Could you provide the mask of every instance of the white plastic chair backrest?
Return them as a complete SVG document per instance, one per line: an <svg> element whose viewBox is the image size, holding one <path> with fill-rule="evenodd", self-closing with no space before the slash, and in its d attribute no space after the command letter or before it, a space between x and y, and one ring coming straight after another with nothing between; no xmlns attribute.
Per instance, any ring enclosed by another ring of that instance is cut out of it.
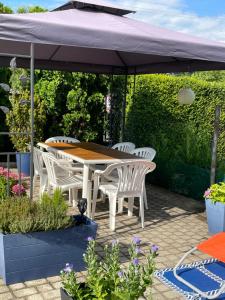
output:
<svg viewBox="0 0 225 300"><path fill-rule="evenodd" d="M44 152L43 155L43 159L47 170L48 178L48 179L50 183L57 184L57 181L56 168L59 167L57 163L57 159L53 154Z"/></svg>
<svg viewBox="0 0 225 300"><path fill-rule="evenodd" d="M63 136L56 136L54 137L49 138L44 142L47 143L58 143L62 142L67 143L80 143L80 141L75 138ZM61 154L55 153L52 151L48 151L51 152L55 155L55 157L59 158L63 158L68 160L68 158Z"/></svg>
<svg viewBox="0 0 225 300"><path fill-rule="evenodd" d="M133 197L141 195L143 191L145 176L148 173L153 171L156 167L155 163L146 160L142 160L138 159L140 160L133 160L129 162L118 163L110 165L106 169L102 174L104 176L110 175L113 171L117 170L119 181L118 179L117 195L118 197L133 196Z"/></svg>
<svg viewBox="0 0 225 300"><path fill-rule="evenodd" d="M129 153L133 150L135 149L135 144L134 144L130 142L120 142L122 143L118 143L112 146L112 149L115 149L120 151Z"/></svg>
<svg viewBox="0 0 225 300"><path fill-rule="evenodd" d="M49 138L44 142L47 143L51 143L49 142L56 143L62 142L67 143L80 143L80 141L78 139L70 137L62 136L57 136Z"/></svg>
<svg viewBox="0 0 225 300"><path fill-rule="evenodd" d="M43 171L43 158L42 153L43 155L43 151L42 151L36 147L34 147L33 155L34 171L36 175L42 175Z"/></svg>
<svg viewBox="0 0 225 300"><path fill-rule="evenodd" d="M139 157L147 159L150 161L152 161L154 158L156 154L156 150L150 147L143 147L141 148L137 148L131 151L131 154L133 154Z"/></svg>

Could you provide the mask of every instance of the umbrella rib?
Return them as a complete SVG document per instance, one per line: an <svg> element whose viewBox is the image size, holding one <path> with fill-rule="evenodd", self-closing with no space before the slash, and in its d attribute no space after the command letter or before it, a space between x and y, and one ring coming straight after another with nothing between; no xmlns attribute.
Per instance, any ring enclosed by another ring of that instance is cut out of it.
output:
<svg viewBox="0 0 225 300"><path fill-rule="evenodd" d="M126 63L119 52L120 51L115 51L115 52L117 56L125 67L127 67L127 64Z"/></svg>
<svg viewBox="0 0 225 300"><path fill-rule="evenodd" d="M61 47L60 45L58 46L57 46L55 50L53 52L49 58L49 60L52 60L53 56L54 57Z"/></svg>

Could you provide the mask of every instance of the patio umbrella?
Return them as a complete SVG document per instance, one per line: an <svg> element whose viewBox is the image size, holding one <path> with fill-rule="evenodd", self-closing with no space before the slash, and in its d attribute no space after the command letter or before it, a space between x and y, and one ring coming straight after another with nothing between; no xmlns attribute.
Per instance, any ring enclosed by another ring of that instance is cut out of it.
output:
<svg viewBox="0 0 225 300"><path fill-rule="evenodd" d="M127 17L126 15L134 11L122 8L106 3L101 0L81 0L79 1L71 1L51 12L20 14L0 14L0 66L8 66L13 57L17 57L17 67L30 67L31 103L31 158L30 162L31 176L30 194L32 199L33 192L32 177L33 172L34 102L34 68L71 71L78 71L111 74L134 74L206 70L225 69L225 44L206 40L153 26ZM125 100L123 106L123 123L122 128L124 128L125 110Z"/></svg>
<svg viewBox="0 0 225 300"><path fill-rule="evenodd" d="M100 0L84 0L82 1L71 1L51 12L6 15L0 13L0 66L8 66L10 60L3 56L8 53L22 54L21 58L17 60L17 65L23 67L29 67L29 57L22 57L30 54L30 43L34 44L35 68L74 71L115 74L134 74L187 71L221 69L225 69L225 44L206 40L147 24L125 16L133 11L111 5Z"/></svg>

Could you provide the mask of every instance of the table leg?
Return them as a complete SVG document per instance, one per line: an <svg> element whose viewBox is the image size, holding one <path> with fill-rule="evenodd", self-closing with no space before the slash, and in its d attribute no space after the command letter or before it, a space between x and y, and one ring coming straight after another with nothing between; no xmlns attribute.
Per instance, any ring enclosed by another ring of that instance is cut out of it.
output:
<svg viewBox="0 0 225 300"><path fill-rule="evenodd" d="M92 186L91 177L89 165L84 164L83 177L83 184L82 197L87 199L87 210L86 214L89 218L90 217L91 211L91 188Z"/></svg>
<svg viewBox="0 0 225 300"><path fill-rule="evenodd" d="M89 172L89 165L84 164L83 177L83 183L82 198L87 198L88 196L88 183L90 170Z"/></svg>

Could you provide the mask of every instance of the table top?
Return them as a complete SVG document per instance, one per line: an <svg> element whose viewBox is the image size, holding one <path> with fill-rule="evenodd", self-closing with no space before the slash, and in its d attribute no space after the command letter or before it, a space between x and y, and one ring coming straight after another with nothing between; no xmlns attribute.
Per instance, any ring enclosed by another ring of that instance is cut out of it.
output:
<svg viewBox="0 0 225 300"><path fill-rule="evenodd" d="M138 159L138 157L134 155L116 150L105 146L90 142L72 143L63 143L38 143L39 146L49 151L53 151L75 160L81 163L92 164L97 164L112 163L132 160L133 159Z"/></svg>

